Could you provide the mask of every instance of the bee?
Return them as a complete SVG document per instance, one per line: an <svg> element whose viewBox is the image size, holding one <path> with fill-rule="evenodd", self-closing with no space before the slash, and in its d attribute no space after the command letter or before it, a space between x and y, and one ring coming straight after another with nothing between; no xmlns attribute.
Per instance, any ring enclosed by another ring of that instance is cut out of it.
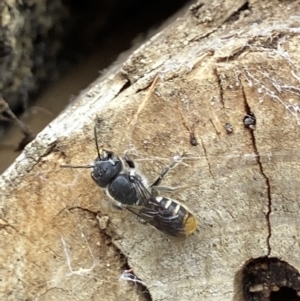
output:
<svg viewBox="0 0 300 301"><path fill-rule="evenodd" d="M125 168L123 161L120 157L113 152L103 149L99 149L97 137L96 127L94 127L94 132L95 144L97 152L97 156L92 165L60 165L64 168L92 168L91 176L97 185L104 189L109 196L114 200L117 207L121 209L125 209L139 217L142 220L153 226L162 232L171 236L185 238L194 232L197 227L197 220L193 213L185 206L176 200L164 197L156 196L156 190L175 190L168 187L158 187L165 176L177 163L177 161L172 162L169 166L165 167L153 184L149 186L149 190L145 187L146 180L142 175L136 172L133 160L129 158L127 152L124 159L130 169Z"/></svg>
<svg viewBox="0 0 300 301"><path fill-rule="evenodd" d="M97 185L104 189L108 195L110 197L115 201L115 205L120 209L122 204L127 204L129 205L138 204L138 195L134 183L129 179L134 175L140 181L144 180L141 175L136 174L134 162L126 155L124 159L130 169L125 168L123 161L118 155L111 151L99 148L97 137L96 127L94 127L94 134L95 144L97 152L97 156L91 165L78 166L70 165L61 165L62 168L92 168L91 176Z"/></svg>
<svg viewBox="0 0 300 301"><path fill-rule="evenodd" d="M168 235L179 238L185 238L194 233L197 228L198 224L196 217L188 208L176 200L160 196L156 196L148 190L138 178L132 176L130 178L135 185L139 198L139 205L123 205L126 209L162 232ZM156 185L152 185L151 189L155 188ZM162 179L162 176L155 183Z"/></svg>

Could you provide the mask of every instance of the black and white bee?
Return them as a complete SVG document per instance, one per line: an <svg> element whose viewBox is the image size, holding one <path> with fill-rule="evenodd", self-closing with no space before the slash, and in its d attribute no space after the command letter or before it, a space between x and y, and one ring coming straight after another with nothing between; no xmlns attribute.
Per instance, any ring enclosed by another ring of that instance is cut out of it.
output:
<svg viewBox="0 0 300 301"><path fill-rule="evenodd" d="M157 190L172 190L172 188L162 187L158 188L164 177L177 163L176 161L172 162L169 166L165 167L153 184L146 188L146 179L136 171L134 162L126 153L124 159L129 168L125 167L122 159L117 155L111 151L103 149L99 149L97 138L96 127L94 127L94 133L97 156L93 164L84 166L64 165L60 166L64 168L92 168L91 176L97 185L106 190L107 194L114 200L119 208L124 208L131 212L140 218L166 234L177 237L186 237L193 233L197 227L197 221L194 215L186 206L175 200L155 195Z"/></svg>

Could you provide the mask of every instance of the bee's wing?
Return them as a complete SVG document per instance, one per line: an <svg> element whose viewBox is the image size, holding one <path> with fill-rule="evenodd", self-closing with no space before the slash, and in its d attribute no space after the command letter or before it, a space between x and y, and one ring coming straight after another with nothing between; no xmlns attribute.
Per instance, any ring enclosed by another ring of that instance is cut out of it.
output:
<svg viewBox="0 0 300 301"><path fill-rule="evenodd" d="M134 182L138 196L139 201L139 205L126 205L125 208L129 211L166 234L177 237L186 237L186 233L182 220L179 216L174 214L161 205L138 178L135 178Z"/></svg>
<svg viewBox="0 0 300 301"><path fill-rule="evenodd" d="M136 177L134 177L134 184L137 194L138 199L139 201L138 205L145 206L143 207L147 207L149 206L148 201L149 200L153 198L152 194L149 191L144 185L141 180L140 180Z"/></svg>
<svg viewBox="0 0 300 301"><path fill-rule="evenodd" d="M152 198L152 201L148 199L147 207L143 206L131 205L126 205L125 208L129 211L145 221L155 227L162 232L171 236L180 237L186 237L186 232L183 224L182 223L182 219L177 216L179 215L174 215L170 212L164 208Z"/></svg>

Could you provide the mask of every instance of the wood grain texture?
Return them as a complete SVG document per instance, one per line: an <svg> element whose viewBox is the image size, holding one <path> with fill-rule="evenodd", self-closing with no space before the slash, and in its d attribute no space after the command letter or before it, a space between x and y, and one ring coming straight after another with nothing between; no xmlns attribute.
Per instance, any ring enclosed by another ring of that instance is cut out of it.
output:
<svg viewBox="0 0 300 301"><path fill-rule="evenodd" d="M108 256L100 236L110 240L126 258L128 264L150 293L152 300L242 300L240 273L243 266L249 259L268 255L280 257L299 270L299 225L298 221L299 201L299 128L298 117L300 97L299 82L299 31L300 27L299 2L261 1L259 5L254 1L245 6L245 1L223 1L221 5L200 2L137 50L118 68L97 82L39 135L0 179L3 233L0 244L5 254L0 258L5 283L1 284L1 293L6 300L14 300L14 296L36 300L49 300L53 298L68 300L97 300L104 284L112 294L104 300L131 300L134 293L139 299L146 296L119 281L122 271L121 264L108 269L108 265L117 264L116 255ZM167 237L152 227L140 224L130 213L111 209L109 197L91 180L88 170L72 170L60 169L60 164L89 164L96 156L93 133L95 119L101 120L98 137L100 145L121 155L129 149L139 169L151 182L163 168L178 154L185 153L182 163L172 170L162 185L183 187L168 196L179 200L190 208L199 219L199 231L187 240L179 241ZM158 73L159 79L153 92L140 111L136 122L130 123L147 94L152 81ZM248 112L254 113L257 122L255 131L244 128L243 119ZM65 250L70 251L73 270L90 269L88 275L70 274ZM109 218L104 230L100 231L95 222L96 215ZM199 143L196 147L190 144L191 129ZM228 134L223 126L228 122L232 125L233 133Z"/></svg>

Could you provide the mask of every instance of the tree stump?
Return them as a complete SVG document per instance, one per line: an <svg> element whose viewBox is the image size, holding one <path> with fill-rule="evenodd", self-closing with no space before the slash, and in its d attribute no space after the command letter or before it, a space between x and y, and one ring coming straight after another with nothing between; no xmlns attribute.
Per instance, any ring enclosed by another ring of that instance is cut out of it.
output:
<svg viewBox="0 0 300 301"><path fill-rule="evenodd" d="M116 67L94 83L32 142L0 179L1 195L1 300L182 300L277 300L271 297L285 287L298 293L297 283L287 281L287 274L269 284L264 277L258 284L248 275L254 268L247 263L256 258L263 270L286 263L290 266L283 271L294 271L295 276L300 266L298 254L300 250L298 217L299 205L299 112L300 94L299 53L300 5L299 1L231 1L197 2L179 18L138 49L122 64ZM98 145L123 156L125 150L129 153L150 183L179 153L185 155L163 180L163 186L180 187L176 191L162 195L178 200L192 210L200 223L197 232L183 241L170 238L149 225L140 224L134 216L125 210L116 210L103 190L91 180L89 169L61 169L60 164L85 165L94 160L96 153L93 129L96 122Z"/></svg>

